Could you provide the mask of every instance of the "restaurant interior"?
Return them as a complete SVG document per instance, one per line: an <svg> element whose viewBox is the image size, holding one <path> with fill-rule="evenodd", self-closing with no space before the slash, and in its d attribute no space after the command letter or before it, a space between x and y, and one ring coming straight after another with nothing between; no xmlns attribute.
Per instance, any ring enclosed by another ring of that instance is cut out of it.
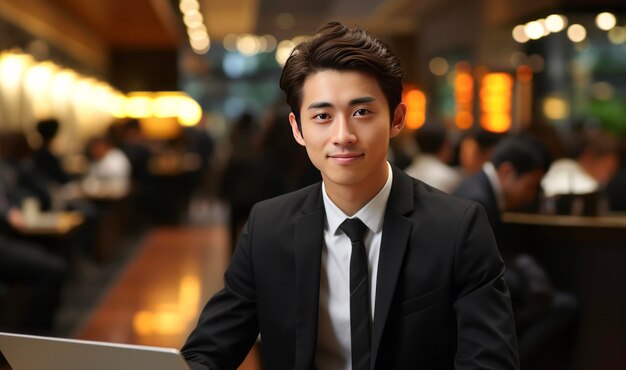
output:
<svg viewBox="0 0 626 370"><path fill-rule="evenodd" d="M527 205L501 214L509 245L537 263L550 283L550 292L565 292L571 301L570 322L557 330L560 340L530 343L540 347L540 358L521 365L525 369L623 370L626 359L626 205L626 2L619 0L472 0L302 0L0 0L0 191L19 193L14 209L0 201L0 240L8 248L23 244L41 253L46 274L10 263L6 270L21 270L21 279L0 276L0 330L98 341L180 348L194 325L205 302L223 286L222 276L253 203L308 185L321 179L304 152L292 139L283 94L278 85L282 67L296 44L308 39L322 24L333 20L360 27L381 38L401 58L405 71L403 100L407 107L405 130L391 142L389 162L406 170L422 150L415 139L432 121L443 127L452 147L447 165L468 177L490 160L490 142L508 135L530 134L543 144L552 164L563 158L585 166L587 157L570 155L583 139L594 138L601 154L610 154L611 162L592 162L584 178L570 175L552 182L544 175L538 195ZM39 296L46 307L47 322L27 323L25 317ZM239 369L261 369L258 342ZM44 150L58 159L37 167L39 155ZM0 370L11 368L0 355Z"/></svg>

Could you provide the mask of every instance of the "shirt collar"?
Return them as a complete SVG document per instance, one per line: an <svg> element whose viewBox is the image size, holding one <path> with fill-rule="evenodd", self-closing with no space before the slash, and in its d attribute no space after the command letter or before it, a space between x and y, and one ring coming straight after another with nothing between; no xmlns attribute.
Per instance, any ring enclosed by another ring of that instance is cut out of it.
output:
<svg viewBox="0 0 626 370"><path fill-rule="evenodd" d="M500 211L504 211L506 205L504 197L498 176L494 165L490 162L486 162L483 166L483 170L485 173L489 181L494 192L498 208Z"/></svg>
<svg viewBox="0 0 626 370"><path fill-rule="evenodd" d="M358 218L373 232L378 232L382 226L386 205L390 194L393 177L391 167L387 161L388 173L388 177L386 182L382 189L364 206L351 217ZM334 204L327 194L324 183L322 186L323 200L326 213L326 218L328 230L334 234L345 219L349 217Z"/></svg>

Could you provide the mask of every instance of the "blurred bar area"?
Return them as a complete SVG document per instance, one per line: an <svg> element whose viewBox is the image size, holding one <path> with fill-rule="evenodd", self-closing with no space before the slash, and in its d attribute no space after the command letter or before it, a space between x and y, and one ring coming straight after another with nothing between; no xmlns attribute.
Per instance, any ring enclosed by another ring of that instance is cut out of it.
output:
<svg viewBox="0 0 626 370"><path fill-rule="evenodd" d="M293 140L284 97L278 85L282 67L295 45L332 20L359 26L382 38L402 59L406 74L403 100L407 106L406 127L390 146L389 161L414 177L451 194L472 198L464 189L477 175L494 170L507 205L494 201L494 232L509 268L526 277L514 301L523 369L618 370L626 364L626 237L626 3L622 0L475 0L305 0L0 0L0 331L180 348L205 302L222 287L222 276L251 207L257 202L322 180L303 149ZM530 137L539 145L532 148L541 159L537 181L527 184L520 172L506 178L506 137ZM256 346L240 369L261 369Z"/></svg>

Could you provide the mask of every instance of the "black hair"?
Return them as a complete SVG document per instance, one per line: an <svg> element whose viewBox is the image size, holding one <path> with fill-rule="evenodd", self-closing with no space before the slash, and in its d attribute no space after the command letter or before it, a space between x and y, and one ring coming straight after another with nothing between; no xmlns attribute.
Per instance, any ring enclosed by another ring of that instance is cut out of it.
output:
<svg viewBox="0 0 626 370"><path fill-rule="evenodd" d="M514 136L509 136L501 140L497 145L494 150L492 162L496 168L502 163L507 162L512 164L517 174L519 175L539 169L545 171L549 166L551 159L545 146L535 138L528 135L516 135Z"/></svg>

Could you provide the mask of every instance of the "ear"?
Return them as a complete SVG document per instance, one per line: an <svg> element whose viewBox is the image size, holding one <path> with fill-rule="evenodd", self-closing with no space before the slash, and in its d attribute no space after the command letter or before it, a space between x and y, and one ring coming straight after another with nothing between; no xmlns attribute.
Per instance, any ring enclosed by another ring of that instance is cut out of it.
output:
<svg viewBox="0 0 626 370"><path fill-rule="evenodd" d="M292 132L293 136L296 141L296 142L302 146L306 146L304 139L301 133L294 113L292 111L289 115L289 119L292 130Z"/></svg>
<svg viewBox="0 0 626 370"><path fill-rule="evenodd" d="M398 135L402 130L405 124L406 108L405 104L402 101L395 109L391 126L390 137L394 137Z"/></svg>

